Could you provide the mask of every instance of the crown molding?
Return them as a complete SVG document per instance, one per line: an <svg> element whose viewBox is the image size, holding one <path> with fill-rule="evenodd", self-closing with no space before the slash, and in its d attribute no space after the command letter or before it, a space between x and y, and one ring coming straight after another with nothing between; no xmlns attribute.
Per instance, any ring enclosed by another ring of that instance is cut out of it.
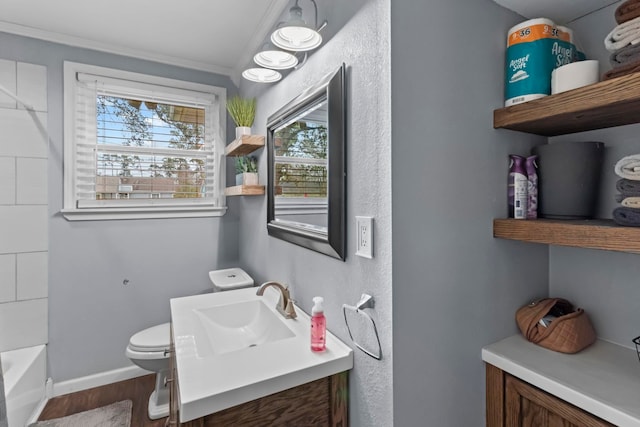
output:
<svg viewBox="0 0 640 427"><path fill-rule="evenodd" d="M210 63L190 60L166 55L151 53L144 51L82 38L21 25L0 21L0 32L10 33L21 36L29 37L70 46L89 49L107 53L131 57L166 64L191 69L215 73L231 77L233 70L231 67L225 67Z"/></svg>

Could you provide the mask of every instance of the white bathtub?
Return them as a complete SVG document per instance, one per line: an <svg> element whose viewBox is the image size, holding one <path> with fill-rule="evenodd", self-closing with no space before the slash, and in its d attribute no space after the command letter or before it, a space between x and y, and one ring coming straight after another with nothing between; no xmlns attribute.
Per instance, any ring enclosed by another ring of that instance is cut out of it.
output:
<svg viewBox="0 0 640 427"><path fill-rule="evenodd" d="M23 427L43 404L46 400L45 395L46 371L46 345L37 346L0 353L4 382L8 421L9 427Z"/></svg>

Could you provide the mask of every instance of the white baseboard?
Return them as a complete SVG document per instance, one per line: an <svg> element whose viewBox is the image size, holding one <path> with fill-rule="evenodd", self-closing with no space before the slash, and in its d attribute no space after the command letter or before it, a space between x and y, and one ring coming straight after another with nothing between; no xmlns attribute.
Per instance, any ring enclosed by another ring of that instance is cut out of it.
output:
<svg viewBox="0 0 640 427"><path fill-rule="evenodd" d="M40 415L44 409L49 399L45 396L39 403L35 409L31 416L27 421L25 425L28 426L32 424L37 422Z"/></svg>
<svg viewBox="0 0 640 427"><path fill-rule="evenodd" d="M145 375L153 374L152 373L137 366L133 365L127 367L103 372L69 380L54 383L53 388L53 397L55 397L104 385L126 380Z"/></svg>

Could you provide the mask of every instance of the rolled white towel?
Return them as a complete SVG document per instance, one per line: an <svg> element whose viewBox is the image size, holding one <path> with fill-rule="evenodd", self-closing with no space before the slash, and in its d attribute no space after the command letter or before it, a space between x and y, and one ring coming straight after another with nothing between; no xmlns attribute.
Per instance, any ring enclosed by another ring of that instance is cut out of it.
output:
<svg viewBox="0 0 640 427"><path fill-rule="evenodd" d="M621 201L621 205L626 207L635 208L637 209L640 208L640 197L626 197Z"/></svg>
<svg viewBox="0 0 640 427"><path fill-rule="evenodd" d="M615 165L614 170L616 174L622 178L639 181L640 179L640 154L636 154L627 156L619 160Z"/></svg>
<svg viewBox="0 0 640 427"><path fill-rule="evenodd" d="M635 45L640 43L640 16L617 26L606 36L604 43L607 50L613 52L622 48L628 45Z"/></svg>

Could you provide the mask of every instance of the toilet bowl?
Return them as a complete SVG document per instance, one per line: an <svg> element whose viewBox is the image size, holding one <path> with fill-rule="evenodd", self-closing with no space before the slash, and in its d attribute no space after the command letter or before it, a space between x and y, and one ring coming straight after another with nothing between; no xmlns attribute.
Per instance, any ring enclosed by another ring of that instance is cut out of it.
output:
<svg viewBox="0 0 640 427"><path fill-rule="evenodd" d="M166 381L169 371L170 327L170 323L163 323L138 332L131 337L125 352L126 356L136 365L145 370L156 372L156 381L155 388L149 399L148 410L148 417L153 420L169 416L169 388ZM254 280L240 268L210 271L209 276L213 286L213 292L218 292L254 286Z"/></svg>
<svg viewBox="0 0 640 427"><path fill-rule="evenodd" d="M125 351L126 356L135 364L141 368L149 371L156 372L156 382L154 390L149 398L148 411L149 418L153 420L165 417L169 412L169 388L164 384L169 372L170 323L164 323L143 330L135 334L131 337L128 345Z"/></svg>

